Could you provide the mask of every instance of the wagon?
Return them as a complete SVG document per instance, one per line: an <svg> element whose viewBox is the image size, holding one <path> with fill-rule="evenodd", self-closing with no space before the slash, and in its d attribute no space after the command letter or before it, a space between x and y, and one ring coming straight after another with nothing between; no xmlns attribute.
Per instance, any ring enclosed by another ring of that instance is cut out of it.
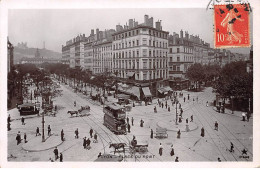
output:
<svg viewBox="0 0 260 171"><path fill-rule="evenodd" d="M148 144L147 143L143 144L137 144L137 142L133 141L131 141L131 144L129 146L130 153L137 153L135 152L143 153L148 152Z"/></svg>
<svg viewBox="0 0 260 171"><path fill-rule="evenodd" d="M156 136L154 137L159 138L167 138L168 137L167 130L166 128L156 128Z"/></svg>

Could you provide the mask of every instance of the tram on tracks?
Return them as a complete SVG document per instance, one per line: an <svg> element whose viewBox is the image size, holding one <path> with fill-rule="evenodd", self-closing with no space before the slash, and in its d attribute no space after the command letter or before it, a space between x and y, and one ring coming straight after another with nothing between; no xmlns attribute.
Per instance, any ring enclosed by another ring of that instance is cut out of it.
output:
<svg viewBox="0 0 260 171"><path fill-rule="evenodd" d="M115 103L107 105L103 108L104 116L104 122L103 124L114 133L117 134L126 134L126 124L125 120L126 116L125 108Z"/></svg>

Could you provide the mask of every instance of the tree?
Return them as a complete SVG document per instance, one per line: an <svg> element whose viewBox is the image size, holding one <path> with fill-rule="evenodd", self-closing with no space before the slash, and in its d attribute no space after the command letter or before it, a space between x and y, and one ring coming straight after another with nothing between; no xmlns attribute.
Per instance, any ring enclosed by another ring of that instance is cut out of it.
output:
<svg viewBox="0 0 260 171"><path fill-rule="evenodd" d="M196 88L196 92L198 87L200 88L200 85L203 80L204 80L205 76L204 68L200 63L196 63L192 65L188 68L188 69L186 73L187 78L195 83Z"/></svg>
<svg viewBox="0 0 260 171"><path fill-rule="evenodd" d="M218 77L221 70L221 67L219 65L215 64L211 65L210 64L202 66L204 67L205 75L204 81L207 86L208 81L210 83L212 82Z"/></svg>
<svg viewBox="0 0 260 171"><path fill-rule="evenodd" d="M221 70L219 77L216 81L215 86L217 93L219 93L221 97L225 98L234 99L248 99L253 97L253 73L247 73L246 68L246 63L243 61L239 61L237 62L233 62L225 65Z"/></svg>

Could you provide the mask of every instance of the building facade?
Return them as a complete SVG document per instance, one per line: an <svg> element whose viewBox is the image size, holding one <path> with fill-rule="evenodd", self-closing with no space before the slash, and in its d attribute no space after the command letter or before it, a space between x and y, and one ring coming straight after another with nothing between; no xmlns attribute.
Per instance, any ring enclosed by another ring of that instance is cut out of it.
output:
<svg viewBox="0 0 260 171"><path fill-rule="evenodd" d="M67 41L65 46L62 45L62 63L67 64L69 61L69 64L71 68L80 67L84 67L84 43L85 43L87 39L85 36L85 34L81 35L79 35L76 37L68 41Z"/></svg>
<svg viewBox="0 0 260 171"><path fill-rule="evenodd" d="M112 65L112 41L105 41L107 40L103 41L95 42L95 44L93 46L93 72L94 74L105 73L112 73L113 70Z"/></svg>
<svg viewBox="0 0 260 171"><path fill-rule="evenodd" d="M160 21L156 22L156 28L152 27L153 25L153 18L150 18L146 15L144 16L145 21L143 24L137 25L131 23L129 19L129 26L124 26L124 29L118 30L113 36L113 41L112 45L113 51L113 73L115 73L118 78L125 81L126 84L131 83L139 83L138 86L143 87L150 87L151 91L153 95L157 94L157 88L163 86L168 77L168 36L169 32L163 31L161 25Z"/></svg>
<svg viewBox="0 0 260 171"><path fill-rule="evenodd" d="M172 89L176 90L180 90L188 88L189 84L189 80L186 77L186 73L188 69L191 65L195 63L199 63L203 64L208 63L215 60L214 52L212 56L212 49L210 48L210 44L205 42L198 36L189 35L189 34L186 30L184 33L182 29L179 34L178 34L174 32L172 36L171 34L169 37L169 84Z"/></svg>

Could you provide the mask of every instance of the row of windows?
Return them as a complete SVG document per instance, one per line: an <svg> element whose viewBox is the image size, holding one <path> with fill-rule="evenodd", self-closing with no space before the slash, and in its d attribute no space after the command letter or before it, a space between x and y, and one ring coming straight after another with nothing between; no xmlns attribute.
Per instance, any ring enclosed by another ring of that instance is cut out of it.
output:
<svg viewBox="0 0 260 171"><path fill-rule="evenodd" d="M132 41L121 43L115 43L113 46L113 50L123 49L129 47L134 47L139 46L139 40L132 40ZM155 41L149 40L149 44L147 44L147 38L143 38L142 41L142 45L147 46L148 46L148 45L152 47L163 48L168 48L168 47L167 44L168 46L167 42Z"/></svg>
<svg viewBox="0 0 260 171"><path fill-rule="evenodd" d="M116 40L124 39L125 38L138 35L140 33L139 29L135 29L135 30L130 31L116 35L115 35L113 39ZM149 31L149 35L157 37L166 39L168 38L168 34L160 32L153 30L148 29ZM148 30L145 28L143 28L142 31L145 32Z"/></svg>
<svg viewBox="0 0 260 171"><path fill-rule="evenodd" d="M167 57L167 52L159 50L149 50L149 54L147 51L147 49L143 49L142 52L142 57ZM129 49L128 53L127 51L118 52L114 53L114 59L117 58L124 58L139 57L140 53L139 55L139 50L133 51L135 50L131 51Z"/></svg>
<svg viewBox="0 0 260 171"><path fill-rule="evenodd" d="M154 69L163 68L167 68L168 64L166 60L159 60L155 61L155 59L152 63L152 60L149 60L149 64L146 60L141 63L143 64L142 68L139 68L139 62L134 60L125 60L127 61L121 60L123 61L118 61L114 62L114 67L117 68L134 69Z"/></svg>
<svg viewBox="0 0 260 171"><path fill-rule="evenodd" d="M156 72L152 72L154 71L148 72L150 71L146 72L143 72L143 80L148 80L152 79L165 78L163 79L167 78L167 71L165 70L159 70ZM123 78L127 78L128 77L126 72L122 71L124 72L122 72L118 70L113 70L116 72L118 72L119 77ZM139 80L140 78L141 80L140 75L139 73L138 73L135 74L135 79Z"/></svg>

